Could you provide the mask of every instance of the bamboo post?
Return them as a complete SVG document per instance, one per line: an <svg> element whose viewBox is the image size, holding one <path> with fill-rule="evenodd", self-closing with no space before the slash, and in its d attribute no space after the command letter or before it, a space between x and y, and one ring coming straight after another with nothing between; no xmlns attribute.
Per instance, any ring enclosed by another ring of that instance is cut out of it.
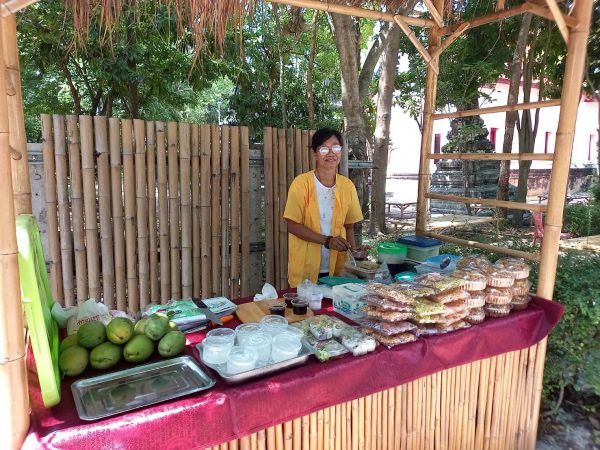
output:
<svg viewBox="0 0 600 450"><path fill-rule="evenodd" d="M275 271L274 250L273 246L274 242L274 233L273 194L273 181L272 177L273 169L273 128L269 127L265 127L263 137L264 180L265 198L265 254L266 266L265 270L266 276L266 281L272 284L275 284Z"/></svg>
<svg viewBox="0 0 600 450"><path fill-rule="evenodd" d="M287 173L286 191L287 193L287 189L293 180L295 172L294 165L295 167L295 155L296 151L295 144L295 129L289 128L285 130L286 132L286 145L285 149L286 161L286 175Z"/></svg>
<svg viewBox="0 0 600 450"><path fill-rule="evenodd" d="M165 143L165 130L163 122L156 122L156 141L157 163L158 206L159 208L159 237L160 271L160 300L163 305L171 299L171 281L169 227L168 187L167 162L167 149Z"/></svg>
<svg viewBox="0 0 600 450"><path fill-rule="evenodd" d="M67 132L68 153L70 176L72 220L74 249L75 277L76 279L76 294L77 302L79 303L89 298L86 242L84 218L84 207L82 177L81 153L79 137L78 120L77 116L73 115L66 116Z"/></svg>
<svg viewBox="0 0 600 450"><path fill-rule="evenodd" d="M146 181L146 153L145 130L145 121L138 119L133 120L134 131L135 153L135 190L136 204L137 226L137 241L138 271L139 281L140 311L144 309L150 303L149 299L150 285L149 254L148 217L147 205L148 201L148 197Z"/></svg>
<svg viewBox="0 0 600 450"><path fill-rule="evenodd" d="M428 66L428 70L432 69L437 76L439 74L438 59L439 58L433 57L421 43L407 23L402 16L398 15L394 17L396 23L408 38L409 40L421 55ZM437 27L433 28L437 30Z"/></svg>
<svg viewBox="0 0 600 450"><path fill-rule="evenodd" d="M101 299L102 295L100 281L98 233L97 206L97 200L95 170L95 159L93 137L93 128L91 116L79 115L81 152L83 191L85 222L85 228L88 272L88 288L90 298Z"/></svg>
<svg viewBox="0 0 600 450"><path fill-rule="evenodd" d="M122 129L123 169L124 206L125 214L125 233L126 255L127 277L127 311L131 313L136 314L139 310L140 300L137 270L136 245L136 214L135 169L133 147L133 134L132 123L130 119L123 119L121 123Z"/></svg>
<svg viewBox="0 0 600 450"><path fill-rule="evenodd" d="M229 204L230 200L229 196L230 174L230 127L227 125L223 125L221 135L221 234L222 238L221 257L221 289L222 295L229 295L230 291L230 274L231 270L230 263L230 252L229 243L230 229L229 225L230 217Z"/></svg>
<svg viewBox="0 0 600 450"><path fill-rule="evenodd" d="M5 66L5 49L0 48L0 199L4 206L0 219L0 290L2 297L0 304L0 375L0 391L4 400L0 403L0 435L8 448L20 448L29 426L29 407L28 396L25 340L23 334L24 326L22 312L15 222L16 218L13 194L10 148L9 117L7 107L7 84ZM4 42L6 34L4 19L0 25L0 34Z"/></svg>
<svg viewBox="0 0 600 450"><path fill-rule="evenodd" d="M191 153L190 148L191 142L190 127L189 123L179 123L180 169L181 184L180 188L181 204L181 244L182 298L192 298L193 284L192 253L192 244L193 240L192 233L191 189L190 171L191 169Z"/></svg>
<svg viewBox="0 0 600 450"><path fill-rule="evenodd" d="M211 221L211 199L210 195L211 181L211 158L210 135L211 129L209 125L201 125L201 134L200 138L201 144L201 165L200 169L201 173L200 184L201 222L201 248L202 266L201 270L202 286L202 295L205 299L211 296L211 274L210 270L211 260L211 231L210 227Z"/></svg>
<svg viewBox="0 0 600 450"><path fill-rule="evenodd" d="M126 276L125 241L124 235L125 231L123 214L122 177L121 151L120 132L120 120L115 118L109 118L109 125L110 166L111 184L111 207L113 222L114 256L115 266L115 288L117 309L124 312L127 308L127 304L126 289L127 291Z"/></svg>
<svg viewBox="0 0 600 450"><path fill-rule="evenodd" d="M211 125L211 231L212 249L211 266L212 270L211 295L213 297L221 294L219 291L221 287L220 278L221 235L220 218L221 208L220 203L221 185L220 181L221 173L220 164L221 160L220 155L220 127L216 125Z"/></svg>
<svg viewBox="0 0 600 450"><path fill-rule="evenodd" d="M279 184L279 129L273 129L272 136L272 166L273 170L271 178L269 181L271 184L273 192L273 237L272 235L274 250L273 260L274 272L273 286L277 287L280 279L280 274L282 269L281 265L280 256L281 247L279 230L280 226Z"/></svg>
<svg viewBox="0 0 600 450"><path fill-rule="evenodd" d="M248 127L244 126L240 128L240 158L241 180L241 257L242 262L241 269L241 294L244 298L249 295L249 286L248 279L250 270L250 266L249 217L249 132Z"/></svg>
<svg viewBox="0 0 600 450"><path fill-rule="evenodd" d="M560 9L555 0L546 0L549 9L565 42L568 47L569 39L569 30L567 26L563 15Z"/></svg>
<svg viewBox="0 0 600 450"><path fill-rule="evenodd" d="M311 146L312 142L312 138L314 134L315 130L309 130L308 143L310 144L308 144L310 148L309 153L309 164L310 170L314 170L316 161L315 163L314 153Z"/></svg>
<svg viewBox="0 0 600 450"><path fill-rule="evenodd" d="M105 305L110 309L115 309L115 289L114 291L115 274L113 244L114 245L111 218L111 196L110 192L111 188L109 158L107 122L106 116L95 116L94 121L95 143L97 157L98 185L98 204L100 220L101 257L102 265L102 295Z"/></svg>
<svg viewBox="0 0 600 450"><path fill-rule="evenodd" d="M64 116L57 115L53 115L54 140L56 172L57 194L59 214L60 239L64 297L66 306L73 306L75 303L73 280L73 248L71 230L71 212L69 207L67 158L65 144L65 123Z"/></svg>
<svg viewBox="0 0 600 450"><path fill-rule="evenodd" d="M193 295L196 299L201 297L201 247L200 220L200 186L199 133L199 125L194 123L191 127L191 185L192 207L192 241L193 291Z"/></svg>
<svg viewBox="0 0 600 450"><path fill-rule="evenodd" d="M54 144L52 134L52 116L47 114L41 114L42 134L42 143L44 167L44 176L45 200L47 215L47 231L49 246L49 270L52 293L54 299L62 305L64 304L64 299L62 285L62 273L60 253L60 246L57 210L56 175Z"/></svg>
<svg viewBox="0 0 600 450"><path fill-rule="evenodd" d="M299 174L303 173L302 166L302 158L303 154L302 149L302 130L298 129L294 129L294 175L292 179L299 175Z"/></svg>
<svg viewBox="0 0 600 450"><path fill-rule="evenodd" d="M310 165L309 158L310 160L308 130L302 130L301 146L302 158L302 173L308 172L310 169Z"/></svg>
<svg viewBox="0 0 600 450"><path fill-rule="evenodd" d="M147 170L148 214L149 252L150 272L150 302L158 302L160 298L157 237L157 209L156 166L156 143L155 122L146 121L146 166Z"/></svg>
<svg viewBox="0 0 600 450"><path fill-rule="evenodd" d="M278 287L284 290L287 286L287 267L288 263L287 246L287 227L283 215L287 199L287 155L288 149L286 139L286 129L278 129L278 164L279 178L278 182L279 194L279 205L277 219L279 222L279 243L280 247L279 256L279 272L280 276L278 282Z"/></svg>
<svg viewBox="0 0 600 450"><path fill-rule="evenodd" d="M171 286L171 299L181 299L181 270L180 247L180 238L179 234L180 224L179 195L178 146L177 122L169 122L167 131L168 149L168 188L169 208L170 250Z"/></svg>
<svg viewBox="0 0 600 450"><path fill-rule="evenodd" d="M240 170L240 127L230 127L231 156L231 294L231 298L236 298L240 297L241 267L241 244L243 245L240 240L241 230L240 226L241 220L240 208L241 198L240 179L241 175ZM266 204L267 198L265 196L265 213L268 213L268 208ZM267 185L265 181L265 190Z"/></svg>
<svg viewBox="0 0 600 450"><path fill-rule="evenodd" d="M416 227L416 234L421 234L426 231L428 211L428 202L425 194L429 192L430 184L430 162L427 157L431 152L433 128L432 114L435 112L438 73L432 69L432 65L428 65L427 70L425 96L424 102L422 135L420 155L417 208ZM429 36L429 50L433 51L441 45L441 38L439 33L439 29L432 29ZM442 20L443 18L443 0L434 0L434 5L437 10L442 12ZM436 64L439 62L439 56L433 59Z"/></svg>
<svg viewBox="0 0 600 450"><path fill-rule="evenodd" d="M9 14L2 17L1 39L2 39L6 87L5 91L8 116L9 146L21 154L21 158L17 159L11 158L11 166L13 189L13 198L16 215L32 213L32 202L27 151L27 147L24 118L22 92L17 41L16 14Z"/></svg>

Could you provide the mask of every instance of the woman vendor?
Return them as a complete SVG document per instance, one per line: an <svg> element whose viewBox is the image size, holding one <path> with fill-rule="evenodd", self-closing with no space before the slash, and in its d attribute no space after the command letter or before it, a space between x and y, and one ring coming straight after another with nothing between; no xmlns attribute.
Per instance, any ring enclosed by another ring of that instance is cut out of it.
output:
<svg viewBox="0 0 600 450"><path fill-rule="evenodd" d="M351 180L337 173L343 149L343 140L341 134L336 130L325 128L316 131L312 138L311 146L315 164L315 170L297 176L290 186L283 218L286 220L289 238L288 245L288 280L291 287L295 287L305 279L316 282L318 278L329 275L340 275L346 260L348 251L365 252L365 247L356 248L354 236L354 224L363 220L363 216L355 187Z"/></svg>

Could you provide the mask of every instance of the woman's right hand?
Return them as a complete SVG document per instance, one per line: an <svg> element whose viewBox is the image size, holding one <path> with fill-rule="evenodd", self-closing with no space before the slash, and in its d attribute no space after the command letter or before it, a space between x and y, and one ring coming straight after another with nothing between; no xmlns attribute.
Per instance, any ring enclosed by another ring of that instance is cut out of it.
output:
<svg viewBox="0 0 600 450"><path fill-rule="evenodd" d="M337 237L332 237L329 242L329 247L331 250L335 250L340 252L344 252L351 248L351 245L343 238L339 236L335 236Z"/></svg>

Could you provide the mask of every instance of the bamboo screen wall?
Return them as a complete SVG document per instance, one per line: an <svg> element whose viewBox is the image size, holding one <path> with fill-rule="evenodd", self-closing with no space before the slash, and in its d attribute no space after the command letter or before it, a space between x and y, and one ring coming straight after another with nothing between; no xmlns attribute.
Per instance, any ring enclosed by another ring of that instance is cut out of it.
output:
<svg viewBox="0 0 600 450"><path fill-rule="evenodd" d="M248 128L242 127L170 123L85 116L42 115L42 129L51 268L50 273L54 298L67 306L88 298L103 298L107 307L136 313L152 302L165 302L171 299L228 295L232 298L248 295L249 253L248 193L249 159Z"/></svg>
<svg viewBox="0 0 600 450"><path fill-rule="evenodd" d="M265 200L266 280L280 290L288 287L287 275L288 257L287 227L282 217L286 202L288 189L295 176L314 168L314 160L309 150L310 139L312 135L311 131L296 129L280 129L268 127L264 129L264 178Z"/></svg>

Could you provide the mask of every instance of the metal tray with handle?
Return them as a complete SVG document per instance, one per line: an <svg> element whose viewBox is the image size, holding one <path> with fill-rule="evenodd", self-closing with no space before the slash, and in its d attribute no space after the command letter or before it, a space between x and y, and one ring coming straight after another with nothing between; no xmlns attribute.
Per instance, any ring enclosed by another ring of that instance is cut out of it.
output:
<svg viewBox="0 0 600 450"><path fill-rule="evenodd" d="M202 343L197 344L197 348L200 356L200 360L208 367L216 371L219 376L223 379L226 384L230 385L234 385L271 374L277 372L304 364L315 351L315 349L302 339L302 347L297 357L275 363L271 361L255 368L251 370L235 374L231 374L227 372L226 364L221 364L217 365L205 362L202 358Z"/></svg>
<svg viewBox="0 0 600 450"><path fill-rule="evenodd" d="M215 380L211 377L188 355L139 366L90 378L79 380L72 384L71 388L78 414L82 420L96 420L140 408L211 388L215 384Z"/></svg>

